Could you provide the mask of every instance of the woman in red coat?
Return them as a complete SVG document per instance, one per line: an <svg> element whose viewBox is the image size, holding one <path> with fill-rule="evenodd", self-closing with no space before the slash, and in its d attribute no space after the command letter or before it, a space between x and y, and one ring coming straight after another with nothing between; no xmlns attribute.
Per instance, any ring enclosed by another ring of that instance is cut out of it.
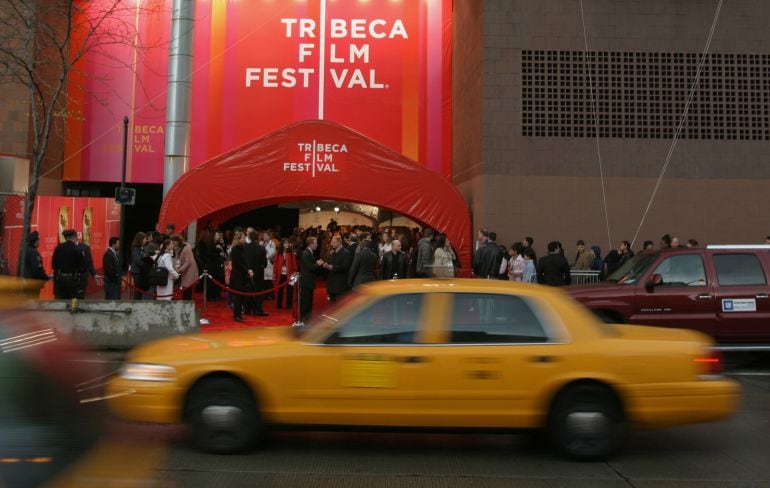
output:
<svg viewBox="0 0 770 488"><path fill-rule="evenodd" d="M288 239L283 239L279 245L274 259L273 272L273 276L278 278L275 282L277 286L283 284L297 271L297 259L292 242ZM283 308L285 294L285 308L292 309L293 293L293 286L290 285L286 287L278 289L276 294L277 308Z"/></svg>

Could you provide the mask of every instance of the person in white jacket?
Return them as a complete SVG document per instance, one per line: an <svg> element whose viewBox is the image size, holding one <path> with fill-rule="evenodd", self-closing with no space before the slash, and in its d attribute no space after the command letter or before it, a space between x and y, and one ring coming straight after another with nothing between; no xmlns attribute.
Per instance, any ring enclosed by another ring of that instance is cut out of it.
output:
<svg viewBox="0 0 770 488"><path fill-rule="evenodd" d="M262 233L262 240L261 244L265 248L267 261L267 265L264 270L264 285L265 289L272 289L274 285L273 281L275 277L273 275L274 258L275 258L277 251L276 245L272 238L272 234L269 230ZM270 293L264 298L268 300L274 300L274 294Z"/></svg>
<svg viewBox="0 0 770 488"><path fill-rule="evenodd" d="M173 255L175 247L175 242L169 239L165 239L160 247L157 259L157 266L168 270L168 275L167 284L164 286L156 286L156 293L158 296L157 300L172 300L173 296L169 296L173 293L175 279L176 280L180 277L179 273L174 269L173 262Z"/></svg>

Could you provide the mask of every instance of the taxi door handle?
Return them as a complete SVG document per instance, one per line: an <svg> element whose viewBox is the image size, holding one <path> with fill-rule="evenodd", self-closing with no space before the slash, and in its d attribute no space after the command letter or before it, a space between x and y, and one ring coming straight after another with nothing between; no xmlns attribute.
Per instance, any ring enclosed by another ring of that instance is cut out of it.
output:
<svg viewBox="0 0 770 488"><path fill-rule="evenodd" d="M713 298L712 295L708 294L702 294L697 296L697 299L705 301L710 300Z"/></svg>
<svg viewBox="0 0 770 488"><path fill-rule="evenodd" d="M767 294L757 294L756 297L758 299L766 299L770 296Z"/></svg>
<svg viewBox="0 0 770 488"><path fill-rule="evenodd" d="M531 361L539 363L551 363L559 360L559 358L555 356L543 355L541 356L534 356L530 358Z"/></svg>
<svg viewBox="0 0 770 488"><path fill-rule="evenodd" d="M424 356L405 356L400 358L401 362L408 363L424 363L429 361L429 358L428 358Z"/></svg>

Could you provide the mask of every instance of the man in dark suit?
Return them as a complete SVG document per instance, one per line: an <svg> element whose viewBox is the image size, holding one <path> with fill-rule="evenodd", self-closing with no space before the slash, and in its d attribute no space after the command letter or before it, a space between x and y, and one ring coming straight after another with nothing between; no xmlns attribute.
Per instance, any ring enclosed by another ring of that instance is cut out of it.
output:
<svg viewBox="0 0 770 488"><path fill-rule="evenodd" d="M49 277L46 272L43 265L42 258L38 250L38 248L40 241L39 233L34 231L28 236L27 243L26 262L24 278L34 280L37 285L38 291L44 286Z"/></svg>
<svg viewBox="0 0 770 488"><path fill-rule="evenodd" d="M84 272L86 268L86 264L84 255L77 243L77 234L75 230L71 229L67 229L61 233L65 237L65 242L61 243L55 248L52 259L52 265L54 272L54 294L57 299L67 299L78 298L78 286L80 282L80 274Z"/></svg>
<svg viewBox="0 0 770 488"><path fill-rule="evenodd" d="M258 233L252 228L249 233L250 242L244 246L246 260L248 265L250 279L253 284L253 291L259 292L265 289L264 271L267 264L267 256L265 247L258 241ZM246 307L247 313L257 316L267 316L262 307L263 299L263 295L259 295L252 297L247 297L247 302Z"/></svg>
<svg viewBox="0 0 770 488"><path fill-rule="evenodd" d="M397 278L403 279L407 277L408 261L405 253L401 252L402 248L401 242L398 240L393 240L391 246L392 246L391 251L384 254L381 267L381 279L386 280Z"/></svg>
<svg viewBox="0 0 770 488"><path fill-rule="evenodd" d="M486 279L496 278L499 273L500 262L502 258L500 250L496 243L489 240L490 233L485 229L479 229L478 238L479 247L474 254L473 259L473 272L476 277Z"/></svg>
<svg viewBox="0 0 770 488"><path fill-rule="evenodd" d="M377 280L374 271L378 261L378 255L373 251L371 237L368 232L363 232L360 236L359 246L354 257L348 276L348 280L351 288L371 281Z"/></svg>
<svg viewBox="0 0 770 488"><path fill-rule="evenodd" d="M331 241L332 250L328 258L328 263L323 263L323 268L328 271L327 284L327 292L332 303L351 289L348 283L348 271L351 265L352 257L349 251L342 246L342 237L335 235Z"/></svg>
<svg viewBox="0 0 770 488"><path fill-rule="evenodd" d="M302 252L299 265L300 272L299 283L299 299L300 321L304 322L310 318L312 311L313 301L313 297L316 281L316 274L323 262L322 260L316 260L314 253L318 246L316 237L308 237L305 242L306 247Z"/></svg>
<svg viewBox="0 0 770 488"><path fill-rule="evenodd" d="M571 284L570 266L565 257L561 254L561 250L558 242L553 241L548 244L548 255L541 257L537 269L539 283L551 286L562 286Z"/></svg>
<svg viewBox="0 0 770 488"><path fill-rule="evenodd" d="M105 300L120 300L121 275L120 256L119 258L120 241L118 237L110 237L109 242L109 246L105 252L102 261L104 277Z"/></svg>
<svg viewBox="0 0 770 488"><path fill-rule="evenodd" d="M88 285L88 276L90 275L95 278L97 285L101 285L101 279L99 275L97 275L94 265L90 246L80 240L77 244L84 257L85 266L80 275L78 286L78 294L77 298L84 299L85 297Z"/></svg>
<svg viewBox="0 0 770 488"><path fill-rule="evenodd" d="M349 235L348 244L346 247L352 257L354 257L358 247L358 236L356 232L351 232Z"/></svg>

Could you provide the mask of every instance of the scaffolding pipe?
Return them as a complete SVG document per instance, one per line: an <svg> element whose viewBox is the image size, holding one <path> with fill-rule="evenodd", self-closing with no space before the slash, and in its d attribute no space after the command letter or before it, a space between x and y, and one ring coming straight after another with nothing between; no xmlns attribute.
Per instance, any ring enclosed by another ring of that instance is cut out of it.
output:
<svg viewBox="0 0 770 488"><path fill-rule="evenodd" d="M194 7L193 0L173 0L173 7L169 58L164 167L164 197L174 183L189 168L190 124L192 89L193 49L193 25Z"/></svg>

